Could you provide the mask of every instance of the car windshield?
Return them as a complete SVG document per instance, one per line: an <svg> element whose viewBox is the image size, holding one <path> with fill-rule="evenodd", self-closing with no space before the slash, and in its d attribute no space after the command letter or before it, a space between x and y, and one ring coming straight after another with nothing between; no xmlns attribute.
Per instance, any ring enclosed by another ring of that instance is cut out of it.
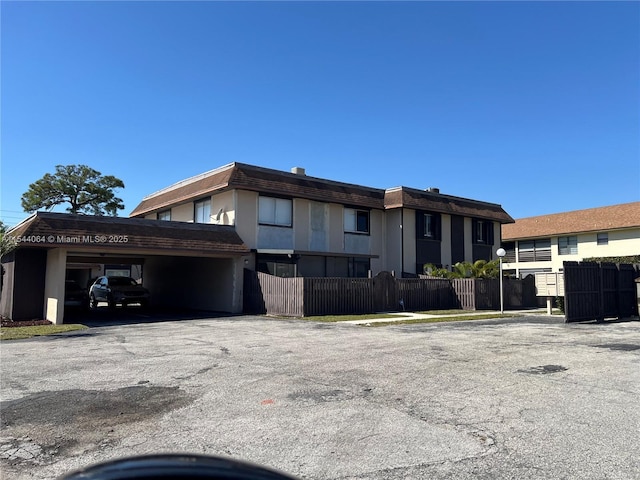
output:
<svg viewBox="0 0 640 480"><path fill-rule="evenodd" d="M129 277L110 277L109 280L109 284L112 286L127 286L138 285L136 281L133 279Z"/></svg>

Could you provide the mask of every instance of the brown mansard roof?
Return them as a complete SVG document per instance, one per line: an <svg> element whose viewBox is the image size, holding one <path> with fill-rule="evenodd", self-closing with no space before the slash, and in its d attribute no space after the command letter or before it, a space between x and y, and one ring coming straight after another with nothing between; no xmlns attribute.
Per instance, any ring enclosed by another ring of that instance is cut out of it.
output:
<svg viewBox="0 0 640 480"><path fill-rule="evenodd" d="M544 237L599 231L607 231L619 229L640 227L640 202L633 202L624 204L595 208L517 219L514 224L502 226L502 240L513 240L529 238Z"/></svg>
<svg viewBox="0 0 640 480"><path fill-rule="evenodd" d="M200 254L216 256L244 255L250 252L232 226L206 224L104 216L75 215L64 213L37 212L7 233L19 241L18 246L41 247L77 247L94 249L125 250L157 250L163 253Z"/></svg>
<svg viewBox="0 0 640 480"><path fill-rule="evenodd" d="M499 205L403 187L396 189L385 190L338 182L266 168L238 163L234 163L175 184L148 196L131 212L130 217L141 216L160 211L174 205L192 200L200 196L210 195L214 192L237 188L275 195L282 195L367 208L382 209L405 207L493 220L503 223L514 221Z"/></svg>
<svg viewBox="0 0 640 480"><path fill-rule="evenodd" d="M442 213L483 219L505 223L510 223L514 221L502 208L500 205L447 195L430 191L426 191L404 187L395 188L387 190L385 197L385 208L389 209L402 207Z"/></svg>
<svg viewBox="0 0 640 480"><path fill-rule="evenodd" d="M384 202L384 190L326 180L313 177L238 163L234 163L181 182L146 197L142 201L129 215L133 217L149 214L198 197L230 189L241 189L276 195L305 198L318 201L338 203L360 207L383 209Z"/></svg>

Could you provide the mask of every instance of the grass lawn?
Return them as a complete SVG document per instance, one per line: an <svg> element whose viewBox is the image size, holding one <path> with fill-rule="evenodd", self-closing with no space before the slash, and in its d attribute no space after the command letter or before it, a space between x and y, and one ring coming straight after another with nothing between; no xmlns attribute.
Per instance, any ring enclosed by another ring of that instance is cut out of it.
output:
<svg viewBox="0 0 640 480"><path fill-rule="evenodd" d="M453 322L471 320L493 319L506 318L513 318L515 315L505 314L498 314L460 315L447 314L446 316L426 318L412 318L404 320L391 321L387 322L375 322L360 326L374 327L378 327L394 325L411 324L432 323Z"/></svg>
<svg viewBox="0 0 640 480"><path fill-rule="evenodd" d="M353 320L365 320L369 319L392 318L407 318L403 315L399 314L360 314L356 315L330 315L318 316L296 317L271 317L274 318L293 319L302 320L306 320L318 322L337 322Z"/></svg>
<svg viewBox="0 0 640 480"><path fill-rule="evenodd" d="M0 328L0 340L14 340L30 338L36 336L50 335L52 334L86 329L86 326L79 324L66 324L61 325L43 325L19 327L4 327Z"/></svg>

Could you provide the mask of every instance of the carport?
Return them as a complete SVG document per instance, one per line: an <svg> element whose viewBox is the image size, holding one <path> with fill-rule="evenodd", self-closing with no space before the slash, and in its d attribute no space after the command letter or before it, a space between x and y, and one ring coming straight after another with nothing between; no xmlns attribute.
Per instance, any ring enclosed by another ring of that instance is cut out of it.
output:
<svg viewBox="0 0 640 480"><path fill-rule="evenodd" d="M75 215L60 213L37 212L8 232L18 243L18 247L2 260L3 271L0 313L15 320L45 318L56 324L64 322L64 298L65 280L71 272L82 283L96 276L104 275L108 266L133 267L151 293L151 304L155 307L173 307L234 313L242 312L243 269L251 254L232 226L177 222L132 218Z"/></svg>

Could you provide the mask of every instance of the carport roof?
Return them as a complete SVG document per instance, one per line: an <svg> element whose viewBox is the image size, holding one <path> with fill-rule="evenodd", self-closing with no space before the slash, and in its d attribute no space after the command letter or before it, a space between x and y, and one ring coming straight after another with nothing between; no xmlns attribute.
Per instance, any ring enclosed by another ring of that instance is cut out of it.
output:
<svg viewBox="0 0 640 480"><path fill-rule="evenodd" d="M201 254L223 256L249 255L250 251L232 226L206 224L104 216L77 215L64 213L36 212L7 233L18 241L18 246L41 247L77 247L93 249L108 249L112 251L154 250L164 253Z"/></svg>

